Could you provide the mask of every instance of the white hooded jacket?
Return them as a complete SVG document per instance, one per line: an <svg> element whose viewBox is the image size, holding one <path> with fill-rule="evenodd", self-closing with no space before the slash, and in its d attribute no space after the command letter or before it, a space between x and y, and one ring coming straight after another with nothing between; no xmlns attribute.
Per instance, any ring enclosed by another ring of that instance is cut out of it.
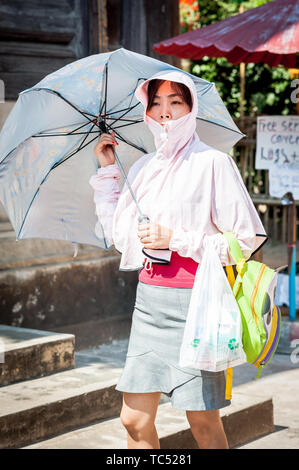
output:
<svg viewBox="0 0 299 470"><path fill-rule="evenodd" d="M142 156L132 166L128 174L128 179L142 212L148 216L151 221L173 230L169 248L184 257L190 257L200 264L207 237L211 239L223 265L236 264L229 253L228 243L223 233L227 231L235 232L246 260L264 243L267 236L258 214L245 186L236 164L230 156L203 143L195 132L198 107L196 89L192 80L185 72L175 71L164 71L153 76L138 87L135 94L144 107L144 119L155 139L156 152ZM109 247L113 244L121 254L120 271L142 269L145 256L142 252L143 245L140 240L137 233L139 215L136 205L126 184L120 194L119 185L121 174L117 163L97 169L97 174L92 176L89 181L94 190L94 201L96 205L96 213L101 225L97 224L95 230L102 237L102 225ZM176 120L171 121L164 127L145 114L148 100L147 89L149 80L154 78L184 83L190 90L193 102L191 112Z"/></svg>

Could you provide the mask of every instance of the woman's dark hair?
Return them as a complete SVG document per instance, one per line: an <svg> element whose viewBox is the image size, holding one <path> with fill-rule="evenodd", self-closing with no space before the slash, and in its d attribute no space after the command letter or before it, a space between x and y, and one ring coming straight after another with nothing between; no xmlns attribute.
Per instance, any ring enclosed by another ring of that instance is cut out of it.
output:
<svg viewBox="0 0 299 470"><path fill-rule="evenodd" d="M182 83L176 82L171 81L171 86L174 91L179 94L182 95L182 98L186 104L190 107L190 110L192 110L192 99L190 91L188 87ZM160 79L153 79L149 81L148 88L148 100L147 111L151 108L156 94L159 88L166 80Z"/></svg>

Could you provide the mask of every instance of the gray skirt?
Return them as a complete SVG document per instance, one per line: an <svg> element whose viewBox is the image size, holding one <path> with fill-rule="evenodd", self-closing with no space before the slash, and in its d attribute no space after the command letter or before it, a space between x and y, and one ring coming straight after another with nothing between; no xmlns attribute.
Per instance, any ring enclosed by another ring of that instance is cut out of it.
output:
<svg viewBox="0 0 299 470"><path fill-rule="evenodd" d="M225 399L225 371L213 372L195 369L183 368L179 366L180 349L192 290L191 288L178 288L146 284L139 281L137 287L135 305L132 318L132 323L126 360L123 372L116 386L116 390L131 393L140 393L161 392L169 397L173 408L187 410L206 410L219 409L230 405L230 401Z"/></svg>

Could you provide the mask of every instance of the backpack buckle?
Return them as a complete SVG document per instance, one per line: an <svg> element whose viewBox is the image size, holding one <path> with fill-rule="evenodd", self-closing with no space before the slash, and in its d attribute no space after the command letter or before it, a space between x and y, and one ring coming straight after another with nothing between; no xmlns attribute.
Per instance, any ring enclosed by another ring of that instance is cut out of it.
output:
<svg viewBox="0 0 299 470"><path fill-rule="evenodd" d="M246 262L245 258L240 258L236 266L237 271L241 277L244 275L246 266Z"/></svg>

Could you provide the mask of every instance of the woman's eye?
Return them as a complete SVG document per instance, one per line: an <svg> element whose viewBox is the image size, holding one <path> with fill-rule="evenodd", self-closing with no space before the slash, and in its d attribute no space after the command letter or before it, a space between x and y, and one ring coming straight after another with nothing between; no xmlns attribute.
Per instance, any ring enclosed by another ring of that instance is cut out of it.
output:
<svg viewBox="0 0 299 470"><path fill-rule="evenodd" d="M183 104L183 103L178 101L175 101L171 102L171 104ZM159 105L161 103L155 102L153 102L152 105L153 106Z"/></svg>

